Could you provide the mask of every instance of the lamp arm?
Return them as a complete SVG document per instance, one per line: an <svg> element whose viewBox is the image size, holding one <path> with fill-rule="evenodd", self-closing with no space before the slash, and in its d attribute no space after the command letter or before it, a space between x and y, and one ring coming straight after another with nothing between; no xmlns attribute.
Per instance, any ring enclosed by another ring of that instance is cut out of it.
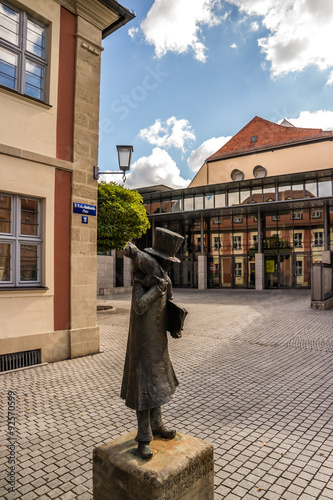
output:
<svg viewBox="0 0 333 500"><path fill-rule="evenodd" d="M101 172L97 166L94 166L93 169L93 178L97 180L99 180L98 179L100 175L113 174L122 174L123 176L123 182L125 182L126 178L125 172L123 171L111 171Z"/></svg>

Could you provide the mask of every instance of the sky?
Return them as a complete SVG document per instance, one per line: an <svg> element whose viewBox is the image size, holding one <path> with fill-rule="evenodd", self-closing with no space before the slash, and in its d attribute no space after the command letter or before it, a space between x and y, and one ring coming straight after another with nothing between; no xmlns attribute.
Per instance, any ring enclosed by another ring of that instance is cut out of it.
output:
<svg viewBox="0 0 333 500"><path fill-rule="evenodd" d="M99 166L101 171L118 171L116 144L133 144L132 164L124 187L133 188L163 184L172 188L186 188L208 156L214 153L256 116L278 123L285 118L295 126L333 130L333 0L120 0L121 5L136 13L136 18L103 41L100 107L100 131ZM122 183L120 175L101 176L102 180Z"/></svg>

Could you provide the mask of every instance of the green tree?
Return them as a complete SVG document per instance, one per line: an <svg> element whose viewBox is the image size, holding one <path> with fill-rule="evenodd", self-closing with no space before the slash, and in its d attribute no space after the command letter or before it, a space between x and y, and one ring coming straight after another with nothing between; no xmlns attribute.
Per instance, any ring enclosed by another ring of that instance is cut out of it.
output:
<svg viewBox="0 0 333 500"><path fill-rule="evenodd" d="M112 249L120 250L125 246L127 242L135 238L140 238L149 229L150 225L146 212L142 202L142 198L138 191L127 189L113 182L100 182L98 186L98 208L97 231L97 241L98 251L104 251Z"/></svg>

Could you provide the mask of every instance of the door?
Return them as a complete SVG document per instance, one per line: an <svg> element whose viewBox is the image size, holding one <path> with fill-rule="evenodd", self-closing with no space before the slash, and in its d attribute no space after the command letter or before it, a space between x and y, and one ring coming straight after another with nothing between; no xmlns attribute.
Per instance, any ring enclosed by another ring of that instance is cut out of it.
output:
<svg viewBox="0 0 333 500"><path fill-rule="evenodd" d="M255 288L255 257L253 256L249 256L248 259L248 287L251 288Z"/></svg>
<svg viewBox="0 0 333 500"><path fill-rule="evenodd" d="M278 288L278 256L273 254L269 254L271 255L265 255L265 288L269 289L270 288Z"/></svg>
<svg viewBox="0 0 333 500"><path fill-rule="evenodd" d="M308 253L288 252L290 253L281 253L273 255L265 255L265 288L310 288L310 254Z"/></svg>
<svg viewBox="0 0 333 500"><path fill-rule="evenodd" d="M289 254L279 254L278 257L278 288L291 288L293 284L293 274L294 276L293 261L292 254L288 253Z"/></svg>
<svg viewBox="0 0 333 500"><path fill-rule="evenodd" d="M183 258L177 269L178 275L176 272L174 275L176 279L172 286L177 286L177 282L179 285L178 286L186 288L194 288L198 286L197 265L197 261L193 258Z"/></svg>
<svg viewBox="0 0 333 500"><path fill-rule="evenodd" d="M117 251L116 254L116 287L123 287L124 285L124 270L123 272L124 264L123 255L122 251Z"/></svg>
<svg viewBox="0 0 333 500"><path fill-rule="evenodd" d="M208 277L207 284L208 288L218 288L221 286L220 281L220 261L218 256L211 256L213 257L208 257L207 261L208 267Z"/></svg>
<svg viewBox="0 0 333 500"><path fill-rule="evenodd" d="M221 287L225 287L230 288L233 286L232 263L232 256L221 256L220 259L220 267L221 275L220 273L221 281Z"/></svg>

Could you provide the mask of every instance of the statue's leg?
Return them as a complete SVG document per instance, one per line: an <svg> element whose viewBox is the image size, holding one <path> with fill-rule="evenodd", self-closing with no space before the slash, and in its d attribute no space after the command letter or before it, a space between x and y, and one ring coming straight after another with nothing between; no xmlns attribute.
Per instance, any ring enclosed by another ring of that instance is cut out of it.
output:
<svg viewBox="0 0 333 500"><path fill-rule="evenodd" d="M163 422L161 412L161 407L157 407L149 411L151 412L150 413L151 427L153 434L153 435L160 436L166 439L173 439L176 435L176 430L167 429L164 425Z"/></svg>
<svg viewBox="0 0 333 500"><path fill-rule="evenodd" d="M138 431L137 435L135 439L138 443L138 451L141 457L147 459L151 458L153 456L153 452L149 444L153 437L151 426L150 415L151 410L147 409L149 410L137 411Z"/></svg>

